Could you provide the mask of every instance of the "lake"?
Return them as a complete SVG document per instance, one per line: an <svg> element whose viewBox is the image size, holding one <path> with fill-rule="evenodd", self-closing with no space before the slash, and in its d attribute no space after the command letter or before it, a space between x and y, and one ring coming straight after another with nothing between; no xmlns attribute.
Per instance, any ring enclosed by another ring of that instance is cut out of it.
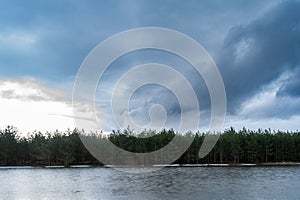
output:
<svg viewBox="0 0 300 200"><path fill-rule="evenodd" d="M108 168L63 168L59 169L51 168L0 168L0 199L6 200L13 199L21 200L32 199L38 200L43 199L105 199L109 200L114 199L212 199L300 199L300 167L289 167L284 167L175 167L165 168L161 170L147 173L127 173Z"/></svg>

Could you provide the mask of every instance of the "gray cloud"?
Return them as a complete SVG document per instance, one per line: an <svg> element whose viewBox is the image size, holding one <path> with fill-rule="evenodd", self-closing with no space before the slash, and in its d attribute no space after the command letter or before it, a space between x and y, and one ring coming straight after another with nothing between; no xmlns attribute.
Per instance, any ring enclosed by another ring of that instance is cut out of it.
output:
<svg viewBox="0 0 300 200"><path fill-rule="evenodd" d="M226 36L217 37L214 41L224 40L219 51L215 50L214 57L224 79L227 94L229 115L241 118L262 119L275 117L288 119L287 118L299 114L299 100L295 97L300 93L298 77L298 72L300 57L300 11L300 2L294 1L284 2L276 3L268 9L255 13L251 20L247 22L241 20L241 24L233 26L229 22L225 22L226 25L221 25L222 29L216 27L217 30L228 30L227 34L209 28L213 33L210 39L214 38L216 33ZM144 50L127 54L121 57L112 64L106 73L103 81L105 82L104 87L100 85L98 95L108 96L115 82L131 67L137 65L151 62L162 63L173 67L186 77L191 83L197 93L202 117L206 123L210 116L210 98L205 84L201 78L190 65L178 57L159 51ZM130 105L131 112L132 117L143 123L149 121L148 110L152 104L159 103L163 105L168 114L169 123L175 122L182 113L189 112L189 110L182 110L178 104L174 96L164 90L151 87L146 87L141 90L137 90ZM103 99L98 104L109 116L109 100ZM282 75L289 72L289 77L284 80L278 81ZM175 81L165 74L157 74L171 81ZM202 38L197 40L205 43L207 35ZM165 10L166 6L163 6L160 11ZM136 77L137 81L144 77ZM206 20L198 19L201 23ZM227 12L222 10L223 15ZM237 18L232 21L238 22ZM274 90L272 84L276 85ZM164 23L165 18L160 22ZM215 15L223 16L219 13ZM216 44L213 48L218 48ZM187 16L194 15L189 13ZM113 119L108 118L110 122Z"/></svg>
<svg viewBox="0 0 300 200"><path fill-rule="evenodd" d="M298 69L300 65L300 31L299 27L300 21L300 2L296 1L289 1L278 4L262 15L249 23L232 27L224 41L223 47L217 60L218 65L222 72L225 83L229 106L229 112L233 112L237 111L238 105L250 97L254 95L265 85L269 84L278 78L285 72ZM296 87L299 82L295 76L281 92L285 91L285 95L290 95L299 93L300 89Z"/></svg>
<svg viewBox="0 0 300 200"><path fill-rule="evenodd" d="M277 94L279 96L285 96L283 97L290 96L296 98L298 97L299 99L300 95L300 67L298 66L296 70L293 72L291 76L279 90Z"/></svg>

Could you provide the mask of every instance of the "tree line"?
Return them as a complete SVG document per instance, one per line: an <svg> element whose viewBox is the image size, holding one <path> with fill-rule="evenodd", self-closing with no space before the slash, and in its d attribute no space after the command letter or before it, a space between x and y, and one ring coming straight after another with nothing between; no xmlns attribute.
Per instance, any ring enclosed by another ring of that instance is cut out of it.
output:
<svg viewBox="0 0 300 200"><path fill-rule="evenodd" d="M224 131L221 135L217 143L209 154L200 160L198 153L206 134L197 132L195 133L190 132L185 134L181 134L182 139L194 137L193 142L184 154L177 160L173 163L180 164L226 163L258 163L281 162L300 162L300 131L289 132L275 131L259 129L255 131L244 128L237 131L233 127ZM102 165L87 150L81 142L80 135L84 132L77 129L62 132L56 131L53 133L43 133L36 131L23 137L14 126L9 126L0 130L0 165L5 166L11 165L26 166L38 166L63 165L65 166L86 164L91 165ZM174 130L163 130L158 132L150 130L141 132L138 135L133 133L129 128L122 131L114 131L106 138L121 148L128 151L141 153L154 151L159 149L166 145L173 139L176 134Z"/></svg>

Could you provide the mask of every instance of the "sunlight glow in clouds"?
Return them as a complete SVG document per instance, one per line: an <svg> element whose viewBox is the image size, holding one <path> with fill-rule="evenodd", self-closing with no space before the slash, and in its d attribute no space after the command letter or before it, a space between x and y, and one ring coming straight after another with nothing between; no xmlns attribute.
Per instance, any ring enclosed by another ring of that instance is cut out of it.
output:
<svg viewBox="0 0 300 200"><path fill-rule="evenodd" d="M71 101L65 100L62 99L63 95L53 89L47 88L31 80L23 80L18 81L12 80L0 80L0 108L1 112L0 119L0 127L2 128L8 125L12 125L16 127L24 134L35 130L43 132L49 131L62 130L62 131L75 128L74 121L72 117L72 109Z"/></svg>

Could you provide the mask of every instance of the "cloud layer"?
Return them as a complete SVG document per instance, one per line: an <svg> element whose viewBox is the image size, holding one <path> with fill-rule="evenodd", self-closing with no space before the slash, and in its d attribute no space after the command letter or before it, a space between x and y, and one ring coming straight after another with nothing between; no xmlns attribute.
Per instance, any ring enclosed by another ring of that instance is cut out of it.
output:
<svg viewBox="0 0 300 200"><path fill-rule="evenodd" d="M262 15L251 21L247 24L242 24L231 28L224 41L224 45L220 52L218 63L222 71L227 90L230 111L235 113L238 104L254 95L264 87L277 79L285 73L291 73L280 90L279 95L291 95L297 91L296 86L298 82L297 74L299 73L300 63L300 31L299 27L300 23L300 15L299 11L300 7L300 2L283 2L273 7Z"/></svg>
<svg viewBox="0 0 300 200"><path fill-rule="evenodd" d="M48 2L43 4L32 1L13 3L3 3L3 12L0 12L0 53L0 96L2 116L0 125L12 124L20 127L20 129L28 130L32 127L43 130L73 127L71 104L69 97L75 75L82 61L97 44L113 34L132 28L147 26L158 26L178 30L192 37L204 46L212 56L221 72L226 88L228 107L228 118L226 126L244 126L254 128L268 128L297 129L296 123L300 115L300 5L300 1L261 1L241 2L233 1L220 4L216 1L199 2L195 1L184 2L180 1L134 1L112 3L75 1L71 3L64 1L59 4ZM114 86L123 73L132 67L141 64L152 62L162 63L173 67L190 80L199 101L203 123L207 123L210 116L210 98L205 84L188 63L172 55L156 51L132 52L113 62L96 93L97 105L103 112L99 117L107 130L115 128L111 114L109 97ZM171 91L155 86L148 86L135 91L130 104L130 112L142 125L149 121L148 109L154 104L159 103L165 107L170 124L177 124L180 114L184 113ZM28 79L23 77L32 77L43 80L44 85L39 83L34 79ZM82 111L90 112L92 108L86 104ZM157 74L161 76L173 80L165 74ZM43 123L33 123L42 119ZM145 77L136 77L137 81ZM64 90L59 92L56 88Z"/></svg>

